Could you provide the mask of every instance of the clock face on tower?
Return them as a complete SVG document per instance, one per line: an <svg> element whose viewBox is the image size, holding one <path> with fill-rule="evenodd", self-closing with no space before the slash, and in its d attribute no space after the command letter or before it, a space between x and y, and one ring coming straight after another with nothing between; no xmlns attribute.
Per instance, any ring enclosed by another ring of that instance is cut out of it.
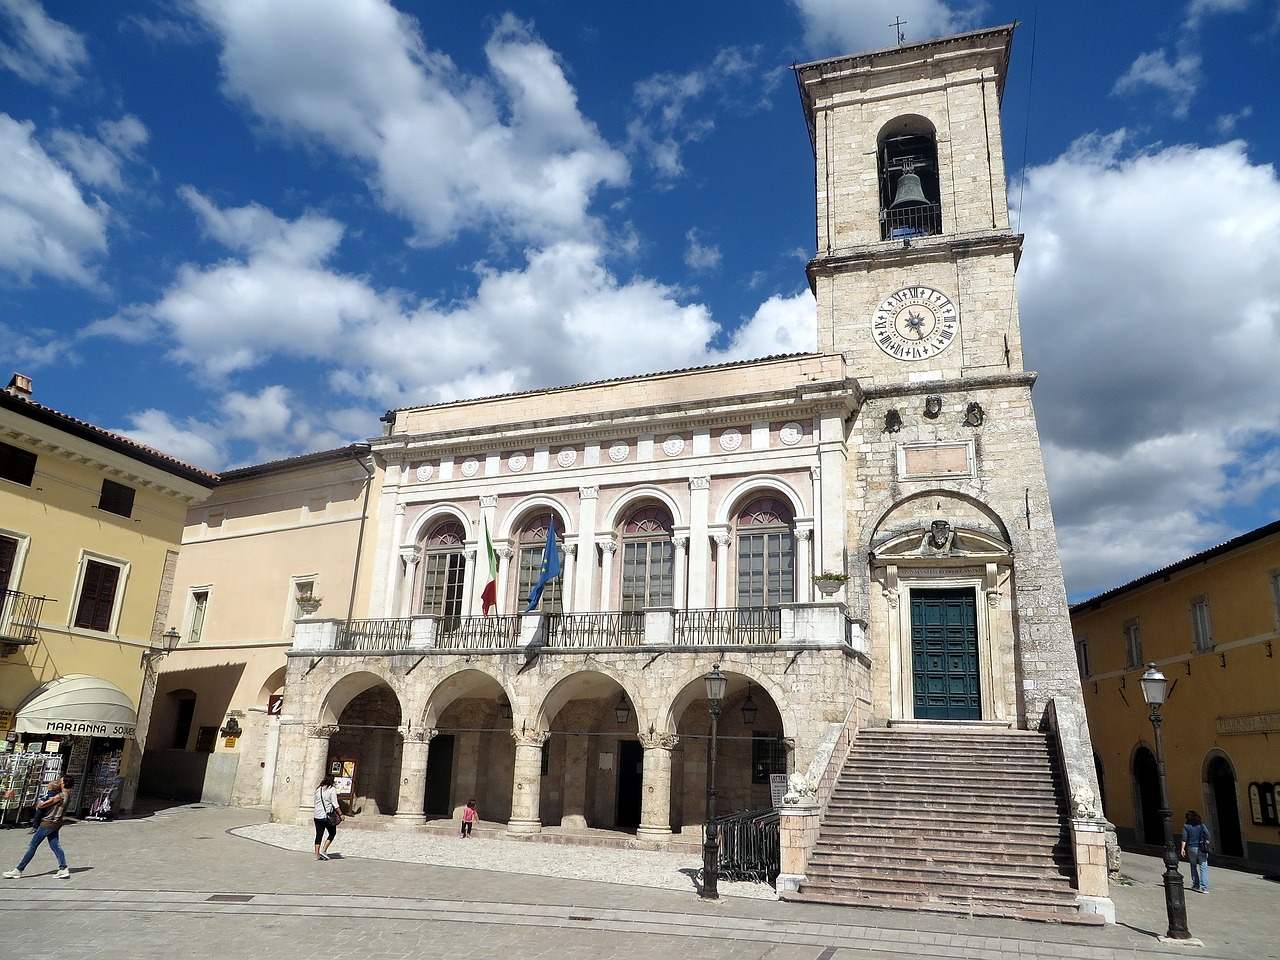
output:
<svg viewBox="0 0 1280 960"><path fill-rule="evenodd" d="M911 361L927 359L938 354L949 346L955 338L958 328L958 317L955 305L944 293L926 286L909 286L895 292L885 299L873 315L873 337L884 352L897 359Z"/></svg>

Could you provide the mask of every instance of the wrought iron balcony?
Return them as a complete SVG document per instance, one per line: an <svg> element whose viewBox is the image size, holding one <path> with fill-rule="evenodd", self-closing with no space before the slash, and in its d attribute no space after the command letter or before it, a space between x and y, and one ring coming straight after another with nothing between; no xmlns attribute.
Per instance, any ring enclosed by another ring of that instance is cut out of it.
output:
<svg viewBox="0 0 1280 960"><path fill-rule="evenodd" d="M849 617L841 605L797 603L765 608L727 608L680 610L653 607L642 612L603 612L443 617L424 615L409 618L347 621L316 619L297 621L293 645L294 651L378 653L455 651L505 653L535 649L550 653L580 650L677 647L811 646L840 648L866 652L863 624Z"/></svg>
<svg viewBox="0 0 1280 960"><path fill-rule="evenodd" d="M47 598L33 596L6 589L3 593L3 600L0 609L0 644L4 645L6 655L18 646L34 644L38 641L38 631L43 605Z"/></svg>

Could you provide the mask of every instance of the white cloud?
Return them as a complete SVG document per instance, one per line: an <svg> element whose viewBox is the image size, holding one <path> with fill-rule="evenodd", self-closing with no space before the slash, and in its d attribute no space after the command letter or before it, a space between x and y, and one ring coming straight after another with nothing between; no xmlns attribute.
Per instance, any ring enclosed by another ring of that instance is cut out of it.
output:
<svg viewBox="0 0 1280 960"><path fill-rule="evenodd" d="M729 347L725 352L724 359L749 359L793 353L816 351L816 303L809 290L805 288L791 297L773 296L759 307L754 315L735 332Z"/></svg>
<svg viewBox="0 0 1280 960"><path fill-rule="evenodd" d="M1139 55L1115 84L1112 93L1119 95L1140 93L1149 87L1166 96L1172 114L1176 117L1185 117L1201 82L1201 59L1199 55L1191 52L1181 52L1172 61L1164 48Z"/></svg>
<svg viewBox="0 0 1280 960"><path fill-rule="evenodd" d="M1036 398L1068 578L1077 592L1098 590L1185 555L1223 532L1201 520L1233 504L1268 503L1275 495L1276 459L1261 453L1280 440L1280 392L1275 387L1275 371L1280 368L1280 182L1273 167L1252 163L1240 141L1216 147L1177 146L1145 151L1131 149L1123 133L1083 138L1053 163L1028 171L1021 218L1028 239L1018 276L1028 366L1041 372Z"/></svg>
<svg viewBox="0 0 1280 960"><path fill-rule="evenodd" d="M718 246L703 243L696 229L690 229L685 236L687 242L684 257L685 264L692 270L702 272L716 268L721 263L721 252Z"/></svg>
<svg viewBox="0 0 1280 960"><path fill-rule="evenodd" d="M810 0L790 0L798 10L804 27L806 47L814 58L854 53L897 45L897 35L893 24L900 18L904 23L902 29L908 43L917 42L978 27L988 5L984 2L958 3L941 0Z"/></svg>
<svg viewBox="0 0 1280 960"><path fill-rule="evenodd" d="M1225 13L1241 12L1249 7L1253 0L1193 0L1188 5L1184 27L1188 29L1197 29L1205 18L1209 16Z"/></svg>
<svg viewBox="0 0 1280 960"><path fill-rule="evenodd" d="M0 40L0 65L12 71L24 80L33 84L47 84L64 92L79 80L79 70L88 60L84 39L69 27L49 17L40 4L34 0L0 0L0 24L7 24L7 31L0 31L0 38L7 33L8 41Z"/></svg>
<svg viewBox="0 0 1280 960"><path fill-rule="evenodd" d="M147 409L129 417L130 426L112 430L202 468L216 472L233 467L231 449L244 449L246 442L256 452L251 462L265 462L297 455L299 450L329 449L366 438L373 413L367 409L316 410L283 385L270 385L253 394L232 391L222 397L213 416L207 420L191 418L178 422L161 410Z"/></svg>
<svg viewBox="0 0 1280 960"><path fill-rule="evenodd" d="M49 138L54 150L66 165L74 171L80 181L99 189L121 192L124 188L122 168L125 161L136 158L139 147L146 143L149 135L144 125L136 117L127 116L115 121L105 121L99 124L97 138L87 136L77 131L62 129L51 131Z"/></svg>
<svg viewBox="0 0 1280 960"><path fill-rule="evenodd" d="M107 251L106 227L110 209L98 199L91 201L82 196L71 174L50 157L35 138L33 123L19 122L5 114L0 114L0 187L0 268L27 282L36 272L90 287L96 282L92 260Z"/></svg>
<svg viewBox="0 0 1280 960"><path fill-rule="evenodd" d="M638 114L627 123L629 149L644 156L660 178L671 180L683 174L682 150L687 145L702 139L714 129L714 109L722 105L737 109L752 109L763 104L763 97L777 82L777 74L760 74L757 49L726 48L718 52L709 65L681 74L665 71L636 83L634 97Z"/></svg>
<svg viewBox="0 0 1280 960"><path fill-rule="evenodd" d="M464 229L494 228L520 241L550 242L595 231L587 209L601 185L622 185L629 174L625 157L605 142L577 108L576 96L553 52L512 16L502 18L486 46L489 76L464 76L446 56L426 49L415 21L381 0L279 0L268 5L244 0L196 0L197 7L222 40L223 89L284 135L318 142L365 165L384 206L414 223L420 242L439 244Z"/></svg>

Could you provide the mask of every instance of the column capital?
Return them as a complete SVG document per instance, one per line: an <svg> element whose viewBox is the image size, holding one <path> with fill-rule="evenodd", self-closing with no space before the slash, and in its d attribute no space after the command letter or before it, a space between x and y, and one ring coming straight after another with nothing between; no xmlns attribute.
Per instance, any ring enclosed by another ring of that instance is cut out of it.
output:
<svg viewBox="0 0 1280 960"><path fill-rule="evenodd" d="M400 735L405 742L428 743L438 734L438 729L431 727L421 727L411 728L407 726L401 726L397 729Z"/></svg>
<svg viewBox="0 0 1280 960"><path fill-rule="evenodd" d="M679 743L679 736L672 733L655 732L639 734L638 739L646 750L652 749L673 750Z"/></svg>
<svg viewBox="0 0 1280 960"><path fill-rule="evenodd" d="M676 550L682 552L688 547L689 537L687 534L677 534L672 536L672 542Z"/></svg>
<svg viewBox="0 0 1280 960"><path fill-rule="evenodd" d="M307 734L308 738L315 739L329 739L336 735L339 729L338 725L315 725L308 728Z"/></svg>
<svg viewBox="0 0 1280 960"><path fill-rule="evenodd" d="M479 504L482 509L496 509L498 500L497 494L486 494L479 497Z"/></svg>
<svg viewBox="0 0 1280 960"><path fill-rule="evenodd" d="M618 541L615 535L609 534L596 543L602 553L611 554L615 553L618 547Z"/></svg>
<svg viewBox="0 0 1280 960"><path fill-rule="evenodd" d="M723 548L728 547L732 541L732 535L728 532L716 532L713 536L714 543Z"/></svg>
<svg viewBox="0 0 1280 960"><path fill-rule="evenodd" d="M403 561L410 565L415 565L421 561L421 549L416 545L411 546L402 546L400 549L400 556Z"/></svg>
<svg viewBox="0 0 1280 960"><path fill-rule="evenodd" d="M598 499L599 491L598 485L579 486L579 496L581 500Z"/></svg>
<svg viewBox="0 0 1280 960"><path fill-rule="evenodd" d="M541 747L550 737L550 730L527 729L517 730L513 729L510 734L518 746L528 746Z"/></svg>
<svg viewBox="0 0 1280 960"><path fill-rule="evenodd" d="M691 490L710 490L710 475L692 476L689 480L689 485Z"/></svg>
<svg viewBox="0 0 1280 960"><path fill-rule="evenodd" d="M514 556L514 551L512 547L506 544L495 544L494 547L495 552L498 557L505 560L509 560Z"/></svg>

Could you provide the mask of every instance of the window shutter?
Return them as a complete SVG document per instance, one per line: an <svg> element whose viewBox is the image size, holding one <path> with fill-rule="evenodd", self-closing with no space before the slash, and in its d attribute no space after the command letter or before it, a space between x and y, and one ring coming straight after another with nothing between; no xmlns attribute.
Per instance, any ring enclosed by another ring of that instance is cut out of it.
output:
<svg viewBox="0 0 1280 960"><path fill-rule="evenodd" d="M120 571L118 567L88 559L74 622L75 627L104 631L109 631Z"/></svg>

